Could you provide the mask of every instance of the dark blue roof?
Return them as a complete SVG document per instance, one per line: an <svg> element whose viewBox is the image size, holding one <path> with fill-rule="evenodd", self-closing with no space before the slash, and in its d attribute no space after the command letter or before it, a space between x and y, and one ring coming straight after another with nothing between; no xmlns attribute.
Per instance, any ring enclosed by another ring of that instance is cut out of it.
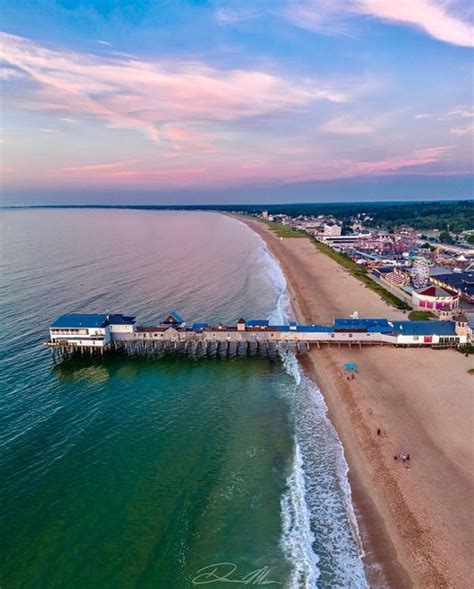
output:
<svg viewBox="0 0 474 589"><path fill-rule="evenodd" d="M447 335L456 336L455 323L451 321L394 321L392 323L394 332L400 335L418 335L422 336L427 335L437 335L442 336Z"/></svg>
<svg viewBox="0 0 474 589"><path fill-rule="evenodd" d="M267 327L269 324L269 320L257 319L253 319L255 320L248 320L245 324L249 327Z"/></svg>
<svg viewBox="0 0 474 589"><path fill-rule="evenodd" d="M463 273L441 274L433 276L433 279L460 290L467 294L474 295L474 272L461 272Z"/></svg>
<svg viewBox="0 0 474 589"><path fill-rule="evenodd" d="M184 321L182 317L175 311L171 311L173 312L170 312L167 318L167 319L170 317L175 321L178 323L184 323Z"/></svg>
<svg viewBox="0 0 474 589"><path fill-rule="evenodd" d="M73 314L61 315L51 326L53 328L77 328L81 327L86 328L103 328L110 324L117 325L133 325L135 322L135 317L118 314Z"/></svg>
<svg viewBox="0 0 474 589"><path fill-rule="evenodd" d="M390 332L392 330L387 319L378 318L370 319L372 318L365 319L340 318L334 320L334 329L355 330L365 330L369 332Z"/></svg>
<svg viewBox="0 0 474 589"><path fill-rule="evenodd" d="M98 328L108 326L108 316L105 314L66 314L59 317L51 326L53 328L77 328L81 327L90 328Z"/></svg>
<svg viewBox="0 0 474 589"><path fill-rule="evenodd" d="M192 329L196 331L198 331L202 330L207 327L208 324L206 323L195 323L192 325Z"/></svg>
<svg viewBox="0 0 474 589"><path fill-rule="evenodd" d="M108 316L109 318L109 324L114 325L133 325L137 319L133 316L127 316L119 314L112 314Z"/></svg>

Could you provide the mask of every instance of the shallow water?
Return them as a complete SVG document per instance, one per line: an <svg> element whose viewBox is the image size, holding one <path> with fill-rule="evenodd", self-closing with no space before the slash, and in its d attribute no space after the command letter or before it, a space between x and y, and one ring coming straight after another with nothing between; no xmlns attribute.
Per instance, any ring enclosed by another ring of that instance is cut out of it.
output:
<svg viewBox="0 0 474 589"><path fill-rule="evenodd" d="M49 352L40 345L52 320L63 312L123 312L137 315L139 321L154 324L174 308L189 321L234 321L240 317L284 319L286 281L259 237L234 219L211 213L113 210L22 210L2 213L1 301L2 389L0 396L0 469L0 533L3 545L0 555L0 584L6 588L154 587L176 589L192 587L199 570L215 563L236 563L231 579L240 579L257 569L268 567L266 579L290 587L365 587L343 456L319 390L302 376L293 357L277 364L257 359L193 360L180 357L155 360L124 358L73 361L53 368ZM221 565L215 574L224 574L230 570Z"/></svg>

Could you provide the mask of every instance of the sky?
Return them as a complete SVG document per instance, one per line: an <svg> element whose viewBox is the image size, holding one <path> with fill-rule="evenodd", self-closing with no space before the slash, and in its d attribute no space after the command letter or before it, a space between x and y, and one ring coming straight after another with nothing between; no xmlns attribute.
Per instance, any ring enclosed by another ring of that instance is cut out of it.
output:
<svg viewBox="0 0 474 589"><path fill-rule="evenodd" d="M474 138L473 93L474 4L466 0L18 0L2 3L0 72L1 90L1 204L192 204L473 198L473 142Z"/></svg>

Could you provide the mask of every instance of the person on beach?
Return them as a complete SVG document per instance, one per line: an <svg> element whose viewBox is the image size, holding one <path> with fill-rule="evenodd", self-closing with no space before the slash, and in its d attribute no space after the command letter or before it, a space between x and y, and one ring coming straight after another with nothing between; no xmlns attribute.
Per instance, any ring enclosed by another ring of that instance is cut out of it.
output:
<svg viewBox="0 0 474 589"><path fill-rule="evenodd" d="M377 429L377 435L380 436L381 436L381 429L379 429L381 428Z"/></svg>

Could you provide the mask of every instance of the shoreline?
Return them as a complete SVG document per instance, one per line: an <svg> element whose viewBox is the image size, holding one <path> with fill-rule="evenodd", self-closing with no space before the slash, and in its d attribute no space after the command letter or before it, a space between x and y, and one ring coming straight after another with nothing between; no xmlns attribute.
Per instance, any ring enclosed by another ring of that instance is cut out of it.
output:
<svg viewBox="0 0 474 589"><path fill-rule="evenodd" d="M469 433L473 423L468 367L461 354L454 351L410 350L382 347L371 350L324 349L314 350L299 359L304 372L321 390L332 422L341 441L349 468L348 475L355 512L364 550L363 560L370 587L470 587L474 582L470 565L474 527L469 524L470 506L474 500L472 464L474 435ZM235 216L262 238L279 263L286 278L293 318L301 322L331 322L336 315L345 316L357 309L362 316L385 316L392 319L405 318L403 313L384 302L331 259L318 252L310 240L304 237L282 239L257 220ZM448 420L447 437L451 428L462 424L462 432L454 441L445 436L446 448L429 429L430 421L439 421L440 414L433 419L432 412L449 410L449 393L462 391L462 400ZM416 452L417 460L409 472L393 461L393 452L409 441L409 452ZM347 382L341 363L355 358L362 369L355 382ZM446 383L448 390L432 399L434 407L425 401L437 381ZM424 376L425 366L434 373L418 395L409 394ZM464 371L454 384L450 384L450 368ZM376 431L380 425L388 431L383 438L377 437ZM467 462L459 465L455 453L460 451ZM384 366L391 366L391 378L386 378Z"/></svg>

